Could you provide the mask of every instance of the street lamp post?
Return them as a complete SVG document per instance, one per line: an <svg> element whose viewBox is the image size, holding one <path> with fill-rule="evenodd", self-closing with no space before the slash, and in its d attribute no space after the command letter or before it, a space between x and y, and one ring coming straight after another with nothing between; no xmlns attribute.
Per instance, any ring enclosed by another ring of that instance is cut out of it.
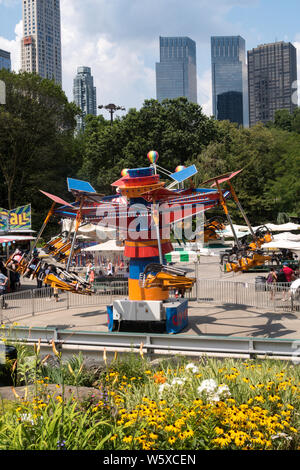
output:
<svg viewBox="0 0 300 470"><path fill-rule="evenodd" d="M125 111L125 108L121 106L118 106L114 104L109 104L105 106L103 105L98 106L99 109L103 109L103 108L109 111L111 116L111 126L113 123L113 116L116 111L119 110Z"/></svg>
<svg viewBox="0 0 300 470"><path fill-rule="evenodd" d="M6 103L6 86L4 81L0 80L0 105L5 105Z"/></svg>

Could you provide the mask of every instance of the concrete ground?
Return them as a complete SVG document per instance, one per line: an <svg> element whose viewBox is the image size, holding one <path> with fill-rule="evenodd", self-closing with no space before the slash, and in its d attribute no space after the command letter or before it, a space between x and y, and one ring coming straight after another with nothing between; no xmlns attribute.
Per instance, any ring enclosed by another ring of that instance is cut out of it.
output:
<svg viewBox="0 0 300 470"><path fill-rule="evenodd" d="M182 333L189 335L214 335L244 337L261 337L283 339L300 339L300 312L275 312L270 309L256 309L252 307L234 305L229 303L214 304L207 302L189 302L189 325ZM58 310L16 320L19 326L36 327L46 327L82 331L107 331L107 314L105 305L79 307L66 310L59 310L59 302L55 306ZM202 256L199 267L199 279L206 279L227 280L235 282L245 282L254 283L257 276L267 274L251 273L225 274L221 271L218 257L206 257ZM22 280L22 289L32 287L32 281ZM187 267L192 271L193 265Z"/></svg>

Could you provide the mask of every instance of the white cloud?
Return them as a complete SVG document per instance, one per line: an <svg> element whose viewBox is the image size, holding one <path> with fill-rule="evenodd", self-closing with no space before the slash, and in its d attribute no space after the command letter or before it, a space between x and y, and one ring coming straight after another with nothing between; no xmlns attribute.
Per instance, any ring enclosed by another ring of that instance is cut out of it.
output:
<svg viewBox="0 0 300 470"><path fill-rule="evenodd" d="M11 53L11 57L12 69L17 72L20 70L21 64L21 40L23 32L23 22L22 19L15 27L15 40L9 40L5 38L0 36L0 48L7 51Z"/></svg>
<svg viewBox="0 0 300 470"><path fill-rule="evenodd" d="M200 76L199 75L197 80L198 86L198 102L202 107L203 113L209 116L213 115L212 114L212 82L211 69L206 69Z"/></svg>

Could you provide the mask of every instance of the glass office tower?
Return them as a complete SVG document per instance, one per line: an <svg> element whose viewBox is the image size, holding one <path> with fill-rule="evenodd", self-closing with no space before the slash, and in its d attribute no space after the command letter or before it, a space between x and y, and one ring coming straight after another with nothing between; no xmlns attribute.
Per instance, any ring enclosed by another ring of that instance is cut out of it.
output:
<svg viewBox="0 0 300 470"><path fill-rule="evenodd" d="M156 64L156 82L157 100L160 102L165 99L172 99L180 97L185 97L192 102L197 103L197 81L196 58L196 43L191 39L187 37L160 37L160 62Z"/></svg>
<svg viewBox="0 0 300 470"><path fill-rule="evenodd" d="M269 121L273 121L276 110L282 109L286 109L292 113L296 109L298 104L297 89L297 53L296 49L292 44L281 41L279 42L261 45L248 52L248 69L249 89L250 127L259 122L267 123Z"/></svg>
<svg viewBox="0 0 300 470"><path fill-rule="evenodd" d="M10 53L1 49L0 50L0 69L5 68L9 70L11 70L11 60Z"/></svg>
<svg viewBox="0 0 300 470"><path fill-rule="evenodd" d="M94 82L90 67L78 67L76 76L74 80L73 87L73 91L74 101L78 107L82 110L83 115L77 117L77 130L79 131L85 129L85 115L91 114L97 116L96 89L94 86Z"/></svg>
<svg viewBox="0 0 300 470"><path fill-rule="evenodd" d="M239 36L213 36L211 40L212 83L213 115L219 120L228 120L239 124L245 127L249 127L248 92L248 87L246 57L245 40Z"/></svg>

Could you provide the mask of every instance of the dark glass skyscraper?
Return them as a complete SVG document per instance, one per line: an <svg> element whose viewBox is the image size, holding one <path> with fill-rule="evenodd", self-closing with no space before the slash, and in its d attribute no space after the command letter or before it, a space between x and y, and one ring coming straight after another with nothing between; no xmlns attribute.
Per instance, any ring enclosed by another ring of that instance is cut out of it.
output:
<svg viewBox="0 0 300 470"><path fill-rule="evenodd" d="M245 40L239 36L213 36L211 40L212 83L213 115L219 120L228 120L239 124L248 127L249 123L248 114L247 66L246 59Z"/></svg>
<svg viewBox="0 0 300 470"><path fill-rule="evenodd" d="M192 102L197 103L197 81L196 58L196 43L191 39L187 37L160 37L160 62L156 64L156 80L157 100L161 101L165 99L172 99L180 97L185 97Z"/></svg>
<svg viewBox="0 0 300 470"><path fill-rule="evenodd" d="M9 70L11 70L11 58L10 53L1 49L0 50L0 69L5 68Z"/></svg>
<svg viewBox="0 0 300 470"><path fill-rule="evenodd" d="M259 122L265 123L274 120L275 111L281 109L286 109L292 112L296 108L298 103L297 94L297 54L296 49L292 44L281 41L269 44L261 45L248 52L248 68L249 90L249 105L250 127Z"/></svg>
<svg viewBox="0 0 300 470"><path fill-rule="evenodd" d="M78 67L76 76L74 80L73 87L73 91L74 101L77 105L82 111L82 116L77 116L77 130L82 130L85 126L85 116L90 114L97 116L96 88L94 86L94 82L90 67Z"/></svg>

